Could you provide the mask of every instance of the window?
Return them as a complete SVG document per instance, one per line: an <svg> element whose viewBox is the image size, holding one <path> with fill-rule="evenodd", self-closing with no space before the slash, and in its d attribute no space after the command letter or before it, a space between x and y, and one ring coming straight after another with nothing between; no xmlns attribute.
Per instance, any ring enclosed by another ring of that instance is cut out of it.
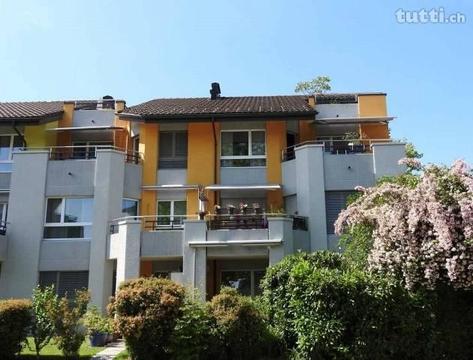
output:
<svg viewBox="0 0 473 360"><path fill-rule="evenodd" d="M177 226L182 226L186 213L186 201L170 200L168 201L158 201L157 211L158 215L157 222L158 227Z"/></svg>
<svg viewBox="0 0 473 360"><path fill-rule="evenodd" d="M355 193L354 191L328 191L325 193L326 207L326 225L328 234L334 234L334 225L342 209L346 208L347 200L349 196Z"/></svg>
<svg viewBox="0 0 473 360"><path fill-rule="evenodd" d="M8 203L0 203L0 222L4 224L6 223L7 219L8 207Z"/></svg>
<svg viewBox="0 0 473 360"><path fill-rule="evenodd" d="M85 238L91 238L91 232L93 205L93 198L49 198L47 201L44 234L44 239Z"/></svg>
<svg viewBox="0 0 473 360"><path fill-rule="evenodd" d="M96 159L96 149L104 148L105 149L113 147L113 143L104 141L105 142L74 142L73 155L73 159Z"/></svg>
<svg viewBox="0 0 473 360"><path fill-rule="evenodd" d="M12 167L12 155L13 151L23 148L23 141L21 137L16 135L0 135L0 171L6 172L10 172Z"/></svg>
<svg viewBox="0 0 473 360"><path fill-rule="evenodd" d="M138 216L138 200L128 199L123 199L122 202L122 214L124 217L127 216Z"/></svg>
<svg viewBox="0 0 473 360"><path fill-rule="evenodd" d="M244 131L221 131L221 167L239 167L266 166L265 130L246 130Z"/></svg>
<svg viewBox="0 0 473 360"><path fill-rule="evenodd" d="M132 138L132 148L134 153L139 153L139 149L140 139L139 135L137 135Z"/></svg>
<svg viewBox="0 0 473 360"><path fill-rule="evenodd" d="M159 161L158 165L160 169L173 168L187 168L187 131L161 131L159 139Z"/></svg>
<svg viewBox="0 0 473 360"><path fill-rule="evenodd" d="M76 290L87 289L88 287L88 283L89 271L67 271L63 272L53 271L43 271L39 273L39 286L44 287L54 285L55 290L57 295L61 297L65 296L69 298L73 298Z"/></svg>
<svg viewBox="0 0 473 360"><path fill-rule="evenodd" d="M235 271L222 271L221 276L221 286L228 286L233 288L243 295L252 296L260 295L261 293L260 283L265 274L265 270L239 270Z"/></svg>

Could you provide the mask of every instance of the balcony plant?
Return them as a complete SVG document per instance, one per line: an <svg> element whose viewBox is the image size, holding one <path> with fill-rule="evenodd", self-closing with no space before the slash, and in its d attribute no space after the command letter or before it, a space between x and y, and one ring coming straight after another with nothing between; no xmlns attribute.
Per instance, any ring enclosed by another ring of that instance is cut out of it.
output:
<svg viewBox="0 0 473 360"><path fill-rule="evenodd" d="M244 203L240 203L240 212L243 214L247 214L248 210L248 204Z"/></svg>
<svg viewBox="0 0 473 360"><path fill-rule="evenodd" d="M220 215L222 214L222 210L220 205L216 204L214 207L214 208L216 215Z"/></svg>
<svg viewBox="0 0 473 360"><path fill-rule="evenodd" d="M228 204L228 211L230 215L233 215L235 212L235 206L230 204L229 206Z"/></svg>

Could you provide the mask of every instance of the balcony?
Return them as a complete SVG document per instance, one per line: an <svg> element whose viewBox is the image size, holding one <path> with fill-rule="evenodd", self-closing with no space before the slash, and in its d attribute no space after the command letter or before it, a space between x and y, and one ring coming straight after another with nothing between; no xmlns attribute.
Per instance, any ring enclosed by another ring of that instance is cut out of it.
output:
<svg viewBox="0 0 473 360"><path fill-rule="evenodd" d="M311 141L303 142L287 148L282 151L282 160L283 162L295 159L296 155L296 148L306 145L311 145L315 144L322 145L325 153L337 155L372 153L372 145L378 143L397 143L397 141L390 139L343 139L327 138Z"/></svg>
<svg viewBox="0 0 473 360"><path fill-rule="evenodd" d="M6 223L4 222L0 222L0 261L4 261L6 259L7 253L7 244L6 227Z"/></svg>

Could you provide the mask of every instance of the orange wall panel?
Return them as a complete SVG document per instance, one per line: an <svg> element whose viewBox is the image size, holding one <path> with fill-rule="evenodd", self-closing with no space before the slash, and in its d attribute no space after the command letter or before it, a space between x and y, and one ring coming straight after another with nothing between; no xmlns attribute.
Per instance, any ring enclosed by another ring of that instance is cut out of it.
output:
<svg viewBox="0 0 473 360"><path fill-rule="evenodd" d="M266 142L267 150L266 148L267 158L267 180L268 184L281 184L282 180L282 173L281 162L282 150L286 148L286 123L283 121L266 121ZM279 191L268 191L267 200L267 211L275 211L281 209L283 206L283 202L282 191L278 190Z"/></svg>

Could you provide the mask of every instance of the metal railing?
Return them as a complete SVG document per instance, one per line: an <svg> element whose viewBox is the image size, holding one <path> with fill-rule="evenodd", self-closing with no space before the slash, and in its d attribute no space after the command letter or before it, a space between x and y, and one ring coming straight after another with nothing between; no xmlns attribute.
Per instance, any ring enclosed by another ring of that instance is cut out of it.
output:
<svg viewBox="0 0 473 360"><path fill-rule="evenodd" d="M176 230L182 230L184 225L184 220L188 219L192 219L194 220L198 219L198 215L172 215L174 216L166 215L146 215L144 216L128 216L115 219L110 222L110 234L118 233L119 223L120 221L131 220L137 220L141 222L142 229L145 231Z"/></svg>
<svg viewBox="0 0 473 360"><path fill-rule="evenodd" d="M109 145L73 145L69 146L62 146L40 147L30 147L17 149L20 151L33 151L44 150L49 152L49 160L83 160L96 159L98 150L115 150L124 153L126 162L138 164L141 163L142 158L141 153L133 151L127 151L122 148Z"/></svg>
<svg viewBox="0 0 473 360"><path fill-rule="evenodd" d="M282 152L282 161L287 161L295 159L295 152L296 148L306 145L315 144L323 145L325 152L333 154L345 154L364 153L368 153L372 151L372 144L379 143L395 142L398 140L388 139L345 139L341 140L337 139L321 139L319 140L307 141L285 148Z"/></svg>

